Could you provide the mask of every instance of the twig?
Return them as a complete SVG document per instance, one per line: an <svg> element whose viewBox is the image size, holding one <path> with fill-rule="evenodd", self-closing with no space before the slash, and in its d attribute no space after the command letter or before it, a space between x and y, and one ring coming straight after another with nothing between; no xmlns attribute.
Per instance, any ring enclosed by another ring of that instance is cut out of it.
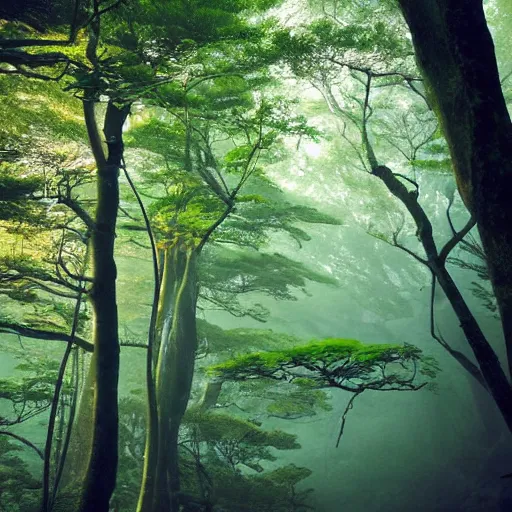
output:
<svg viewBox="0 0 512 512"><path fill-rule="evenodd" d="M44 456L42 451L40 449L27 439L21 436L16 434L9 431L2 430L1 432L0 430L0 435L5 435L13 438L24 444L32 449L37 453L40 458L44 460Z"/></svg>
<svg viewBox="0 0 512 512"><path fill-rule="evenodd" d="M342 417L341 425L336 444L336 448L338 448L342 435L343 435L346 422L346 419L349 412L353 407L355 399L365 390L361 390L363 391L359 391L355 392L349 401L343 412Z"/></svg>

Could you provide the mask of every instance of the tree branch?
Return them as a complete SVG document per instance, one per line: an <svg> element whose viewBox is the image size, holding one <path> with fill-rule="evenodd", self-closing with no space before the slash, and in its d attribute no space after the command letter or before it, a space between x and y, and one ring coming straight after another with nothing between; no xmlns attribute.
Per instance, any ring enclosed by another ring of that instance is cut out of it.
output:
<svg viewBox="0 0 512 512"><path fill-rule="evenodd" d="M72 210L84 223L90 231L97 229L95 223L93 219L85 209L75 200L70 197L60 196L56 197L58 203L63 204Z"/></svg>
<svg viewBox="0 0 512 512"><path fill-rule="evenodd" d="M16 434L9 431L1 430L0 435L3 435L11 437L34 450L42 460L44 459L43 452L29 440L21 436Z"/></svg>
<svg viewBox="0 0 512 512"><path fill-rule="evenodd" d="M456 233L445 245L441 250L439 254L439 260L444 264L449 254L458 243L463 240L463 239L476 224L476 221L472 215L462 230Z"/></svg>
<svg viewBox="0 0 512 512"><path fill-rule="evenodd" d="M357 391L359 392L355 392L349 401L343 412L342 417L341 425L336 444L336 448L338 448L342 435L343 435L346 422L346 419L349 412L353 407L355 399L364 391Z"/></svg>
<svg viewBox="0 0 512 512"><path fill-rule="evenodd" d="M92 353L94 349L94 345L91 343L81 338L76 336L72 338L71 336L65 333L61 333L28 327L17 324L9 323L4 321L0 321L0 332L15 334L29 338L52 341L62 341L75 344L84 350Z"/></svg>

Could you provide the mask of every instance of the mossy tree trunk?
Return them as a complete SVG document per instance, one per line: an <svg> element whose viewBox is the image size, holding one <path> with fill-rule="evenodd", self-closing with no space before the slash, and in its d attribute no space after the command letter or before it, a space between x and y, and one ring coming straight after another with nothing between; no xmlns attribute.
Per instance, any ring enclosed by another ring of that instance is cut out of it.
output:
<svg viewBox="0 0 512 512"><path fill-rule="evenodd" d="M118 392L119 358L118 316L116 298L116 267L114 257L115 232L119 199L118 178L123 156L122 128L129 111L128 107L119 108L112 101L108 104L104 124L104 132L109 153L105 156L101 145L94 115L94 101L84 101L84 110L91 146L97 163L97 202L95 218L91 236L93 277L94 281L90 294L90 299L93 310L93 330L94 352L90 369L93 385L91 429L91 445L79 508L79 512L108 512L110 499L115 487L118 457Z"/></svg>
<svg viewBox="0 0 512 512"><path fill-rule="evenodd" d="M158 342L158 353L155 378L158 409L158 429L149 433L148 442L152 448L154 463L145 469L138 509L142 512L155 512L163 510L177 512L179 507L178 494L180 489L178 439L179 430L190 396L194 371L197 342L196 312L197 296L197 249L187 247L180 242L164 248L162 279L156 329L156 338Z"/></svg>
<svg viewBox="0 0 512 512"><path fill-rule="evenodd" d="M456 178L462 198L476 220L487 260L491 280L498 304L506 343L509 371L512 375L512 202L509 197L512 186L512 125L502 92L493 43L486 21L481 0L398 0L411 32L418 63L424 77L427 89L449 145Z"/></svg>

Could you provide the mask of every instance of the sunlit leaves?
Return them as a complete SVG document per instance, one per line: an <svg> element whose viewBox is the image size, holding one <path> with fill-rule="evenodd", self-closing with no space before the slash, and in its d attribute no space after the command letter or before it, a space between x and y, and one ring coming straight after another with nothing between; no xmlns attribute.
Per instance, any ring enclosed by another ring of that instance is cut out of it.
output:
<svg viewBox="0 0 512 512"><path fill-rule="evenodd" d="M294 289L306 291L307 280L334 285L337 281L326 275L309 269L303 264L276 253L272 254L247 250L225 251L216 251L209 257L205 258L200 271L205 288L229 294L240 294L254 292L264 293L281 300L295 300Z"/></svg>
<svg viewBox="0 0 512 512"><path fill-rule="evenodd" d="M21 77L0 75L0 93L2 97L0 104L0 143L5 144L4 140L10 141L14 138L29 134L33 136L47 135L66 140L85 141L86 134L82 119L81 104L69 94L63 92L57 84L33 80L29 81Z"/></svg>
<svg viewBox="0 0 512 512"><path fill-rule="evenodd" d="M372 17L357 23L339 23L326 17L314 21L308 25L296 28L276 31L274 37L275 51L290 64L294 72L302 77L309 77L317 73L333 73L345 64L381 71L407 59L411 54L410 42L406 37L403 27L378 21Z"/></svg>
<svg viewBox="0 0 512 512"><path fill-rule="evenodd" d="M274 232L285 232L301 246L302 242L310 240L308 229L304 224L313 224L318 223L336 225L342 224L340 220L320 212L316 209L302 205L293 205L283 200L260 200L244 202L237 208L236 216L229 217L214 234L213 240L220 243L227 241L233 242L238 240L240 245L258 248L267 242L269 236Z"/></svg>
<svg viewBox="0 0 512 512"><path fill-rule="evenodd" d="M128 147L132 147L140 149L144 149L162 156L168 161L176 165L183 165L183 148L185 135L183 126L179 123L165 122L160 120L155 116L151 116L150 118L142 122L135 123L125 136L125 142Z"/></svg>

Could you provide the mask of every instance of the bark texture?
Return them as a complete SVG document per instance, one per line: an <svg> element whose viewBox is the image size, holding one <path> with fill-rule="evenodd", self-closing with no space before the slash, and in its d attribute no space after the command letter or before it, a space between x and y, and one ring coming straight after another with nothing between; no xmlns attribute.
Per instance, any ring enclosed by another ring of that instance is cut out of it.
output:
<svg viewBox="0 0 512 512"><path fill-rule="evenodd" d="M476 220L489 267L490 276L499 307L507 351L509 373L512 373L512 204L510 197L512 186L512 125L501 87L493 43L486 21L481 0L398 0L411 32L418 63L424 77L431 101L439 118L450 149L456 179L462 198Z"/></svg>
<svg viewBox="0 0 512 512"><path fill-rule="evenodd" d="M90 295L90 299L94 314L93 318L94 334L94 356L91 362L91 370L93 377L93 393L91 427L92 436L90 453L78 512L108 512L110 499L115 487L118 457L118 405L119 351L118 318L116 298L116 282L117 272L114 257L115 233L119 200L119 187L118 180L123 154L122 128L129 111L128 107L120 108L110 101L105 117L104 132L108 149L107 159L103 158L97 146L98 137L95 131L95 122L91 115L91 105L86 105L85 111L91 144L97 161L97 203L94 229L91 236L94 283Z"/></svg>
<svg viewBox="0 0 512 512"><path fill-rule="evenodd" d="M158 429L149 432L147 444L154 455L154 463L147 466L144 476L138 510L142 512L155 512L163 510L174 512L179 510L179 496L180 486L178 440L179 430L190 396L194 371L197 342L196 321L197 286L196 265L197 257L196 250L178 243L165 249L157 320L156 335L158 342L158 354L155 379L158 408Z"/></svg>

